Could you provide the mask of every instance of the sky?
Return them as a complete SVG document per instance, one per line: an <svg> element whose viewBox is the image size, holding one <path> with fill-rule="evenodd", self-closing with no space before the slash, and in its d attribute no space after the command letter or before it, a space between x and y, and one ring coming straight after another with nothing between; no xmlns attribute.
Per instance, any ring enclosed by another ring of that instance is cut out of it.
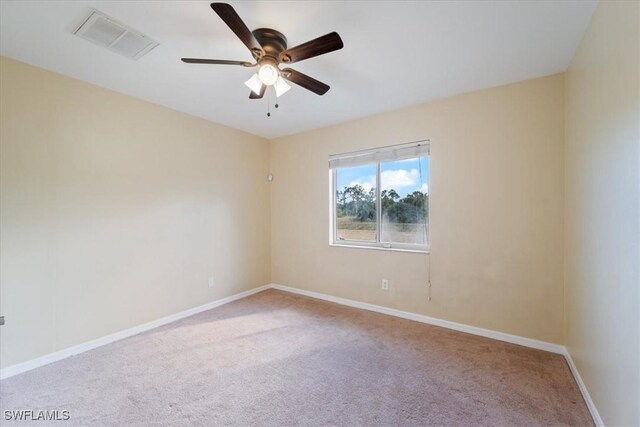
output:
<svg viewBox="0 0 640 427"><path fill-rule="evenodd" d="M429 165L428 158L422 157L419 162L417 158L390 162L385 162L381 164L381 190L385 190L394 189L402 197L417 190L421 190L428 193L429 173ZM362 166L341 168L337 169L337 189L341 190L346 187L352 186L358 184L362 185L367 191L375 186L376 174L376 164Z"/></svg>

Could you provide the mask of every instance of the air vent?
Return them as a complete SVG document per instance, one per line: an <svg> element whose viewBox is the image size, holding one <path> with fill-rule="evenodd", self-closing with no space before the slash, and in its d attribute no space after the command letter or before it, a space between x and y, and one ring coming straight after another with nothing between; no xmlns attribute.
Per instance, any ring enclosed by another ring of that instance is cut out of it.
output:
<svg viewBox="0 0 640 427"><path fill-rule="evenodd" d="M146 36L132 29L97 11L93 11L89 16L73 33L83 38L129 58L136 60L142 57L158 45L158 43Z"/></svg>

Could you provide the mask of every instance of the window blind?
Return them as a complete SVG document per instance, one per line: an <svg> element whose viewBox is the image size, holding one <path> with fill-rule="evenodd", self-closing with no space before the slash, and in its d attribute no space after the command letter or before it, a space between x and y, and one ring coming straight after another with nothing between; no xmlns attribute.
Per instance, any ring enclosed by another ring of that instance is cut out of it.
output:
<svg viewBox="0 0 640 427"><path fill-rule="evenodd" d="M329 169L334 169L338 168L360 166L374 163L392 161L408 159L423 156L428 156L430 151L429 140L414 143L397 145L348 153L332 155L329 156Z"/></svg>

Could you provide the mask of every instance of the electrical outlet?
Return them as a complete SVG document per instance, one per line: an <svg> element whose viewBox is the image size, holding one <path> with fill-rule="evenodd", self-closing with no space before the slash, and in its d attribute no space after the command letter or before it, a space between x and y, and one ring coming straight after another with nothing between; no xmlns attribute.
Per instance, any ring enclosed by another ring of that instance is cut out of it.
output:
<svg viewBox="0 0 640 427"><path fill-rule="evenodd" d="M382 279L381 284L381 289L384 290L388 290L389 288L389 281L386 279Z"/></svg>
<svg viewBox="0 0 640 427"><path fill-rule="evenodd" d="M215 286L215 282L214 277L209 277L208 280L208 286L209 288L213 288Z"/></svg>

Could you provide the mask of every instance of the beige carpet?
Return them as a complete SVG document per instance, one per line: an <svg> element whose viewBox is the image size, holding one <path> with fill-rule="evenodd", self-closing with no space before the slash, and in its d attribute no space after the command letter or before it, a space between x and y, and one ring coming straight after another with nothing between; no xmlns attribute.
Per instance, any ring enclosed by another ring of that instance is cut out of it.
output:
<svg viewBox="0 0 640 427"><path fill-rule="evenodd" d="M277 291L269 290L183 320L5 380L0 383L1 425L12 425L4 420L5 409L69 410L70 420L51 423L55 425L123 426L128 425L207 426L227 425L240 426L330 426L416 426L421 425L466 426L593 425L589 413L566 363L562 356ZM45 421L31 423L43 427Z"/></svg>

